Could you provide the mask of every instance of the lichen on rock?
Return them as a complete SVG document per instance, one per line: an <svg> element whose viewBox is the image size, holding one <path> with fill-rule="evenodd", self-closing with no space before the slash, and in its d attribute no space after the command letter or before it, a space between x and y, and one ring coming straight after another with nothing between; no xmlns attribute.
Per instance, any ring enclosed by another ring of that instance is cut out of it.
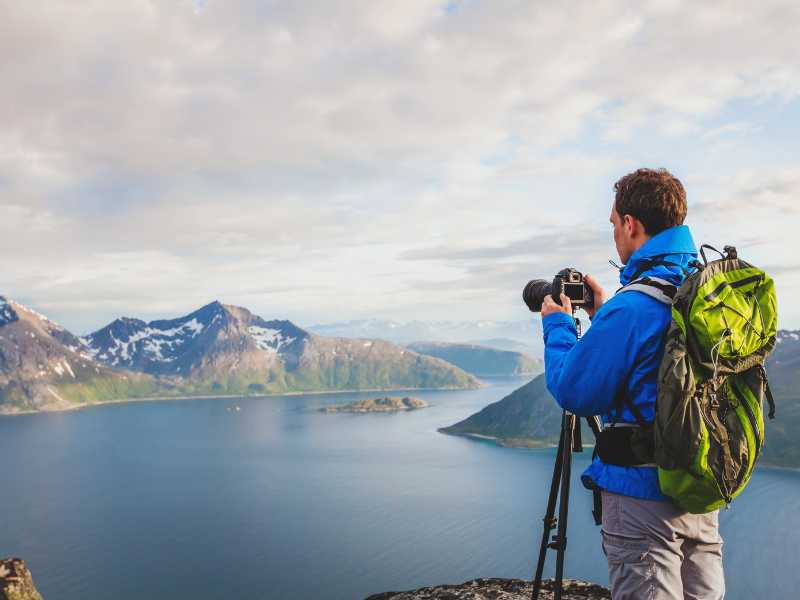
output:
<svg viewBox="0 0 800 600"><path fill-rule="evenodd" d="M31 574L23 560L16 558L0 559L0 600L43 600L33 583Z"/></svg>

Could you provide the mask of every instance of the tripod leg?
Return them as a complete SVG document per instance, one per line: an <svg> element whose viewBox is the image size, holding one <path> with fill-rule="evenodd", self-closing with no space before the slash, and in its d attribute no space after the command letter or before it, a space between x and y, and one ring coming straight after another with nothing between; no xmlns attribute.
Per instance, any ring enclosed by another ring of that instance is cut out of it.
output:
<svg viewBox="0 0 800 600"><path fill-rule="evenodd" d="M557 521L554 517L556 502L558 496L559 484L562 474L562 468L564 452L565 437L566 413L562 413L562 424L558 448L556 456L546 512L544 519L543 532L537 566L532 592L532 600L538 600L539 593L541 588L542 578L547 549L549 545L551 531L555 528Z"/></svg>
<svg viewBox="0 0 800 600"><path fill-rule="evenodd" d="M557 550L554 600L561 600L565 553L567 545L567 525L571 470L571 454L574 431L577 421L575 415L568 413L565 417L563 457L562 462L561 485L559 503L559 511L557 535L558 542Z"/></svg>

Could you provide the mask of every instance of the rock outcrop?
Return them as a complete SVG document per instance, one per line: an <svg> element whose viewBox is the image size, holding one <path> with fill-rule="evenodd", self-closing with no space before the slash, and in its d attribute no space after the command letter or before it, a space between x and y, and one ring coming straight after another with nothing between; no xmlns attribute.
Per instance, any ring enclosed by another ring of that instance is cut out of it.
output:
<svg viewBox="0 0 800 600"><path fill-rule="evenodd" d="M0 600L43 600L41 596L34 586L30 572L23 561L18 558L0 559Z"/></svg>
<svg viewBox="0 0 800 600"><path fill-rule="evenodd" d="M319 412L342 412L357 413L380 412L391 412L420 409L429 406L426 402L418 398L404 397L380 397L366 400L359 400L343 405L336 405L320 408Z"/></svg>
<svg viewBox="0 0 800 600"><path fill-rule="evenodd" d="M369 596L366 600L530 600L532 592L532 582L519 579L481 578L454 585L444 585L417 589L413 591L399 592L385 592ZM608 589L592 583L574 580L564 580L562 600L610 600L611 596ZM554 580L544 580L538 600L553 600Z"/></svg>

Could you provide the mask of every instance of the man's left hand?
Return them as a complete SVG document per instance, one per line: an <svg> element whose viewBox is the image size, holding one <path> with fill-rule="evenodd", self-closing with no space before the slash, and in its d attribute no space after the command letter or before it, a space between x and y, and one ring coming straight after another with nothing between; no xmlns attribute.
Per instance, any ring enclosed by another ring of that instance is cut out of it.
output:
<svg viewBox="0 0 800 600"><path fill-rule="evenodd" d="M545 297L542 304L541 313L543 318L550 314L557 312L563 312L571 316L572 314L572 308L570 299L563 293L560 296L562 305L558 305L549 294Z"/></svg>

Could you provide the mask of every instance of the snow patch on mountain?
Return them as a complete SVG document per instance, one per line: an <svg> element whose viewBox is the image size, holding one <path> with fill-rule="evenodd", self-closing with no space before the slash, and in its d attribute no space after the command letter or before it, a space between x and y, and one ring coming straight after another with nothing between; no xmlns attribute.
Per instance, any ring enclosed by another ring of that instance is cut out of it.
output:
<svg viewBox="0 0 800 600"><path fill-rule="evenodd" d="M17 320L17 316L13 310L9 302L4 298L0 296L0 325L4 325L12 322Z"/></svg>
<svg viewBox="0 0 800 600"><path fill-rule="evenodd" d="M60 361L53 364L52 368L59 376L63 376L66 371L70 376L74 379L76 378L75 374L67 360L64 359Z"/></svg>
<svg viewBox="0 0 800 600"><path fill-rule="evenodd" d="M285 336L282 331L274 329L257 326L249 326L248 331L251 337L260 349L272 352L278 352L284 346L293 342L297 338Z"/></svg>
<svg viewBox="0 0 800 600"><path fill-rule="evenodd" d="M126 363L132 359L132 354L139 350L143 352L149 360L160 362L173 362L177 358L167 355L173 353L175 349L201 333L205 327L197 318L193 318L176 326L164 329L150 325L143 326L140 330L125 338L119 339L109 330L110 345L104 349L96 347L92 336L83 337L79 339L86 345L86 351L91 358L98 358L116 366Z"/></svg>

